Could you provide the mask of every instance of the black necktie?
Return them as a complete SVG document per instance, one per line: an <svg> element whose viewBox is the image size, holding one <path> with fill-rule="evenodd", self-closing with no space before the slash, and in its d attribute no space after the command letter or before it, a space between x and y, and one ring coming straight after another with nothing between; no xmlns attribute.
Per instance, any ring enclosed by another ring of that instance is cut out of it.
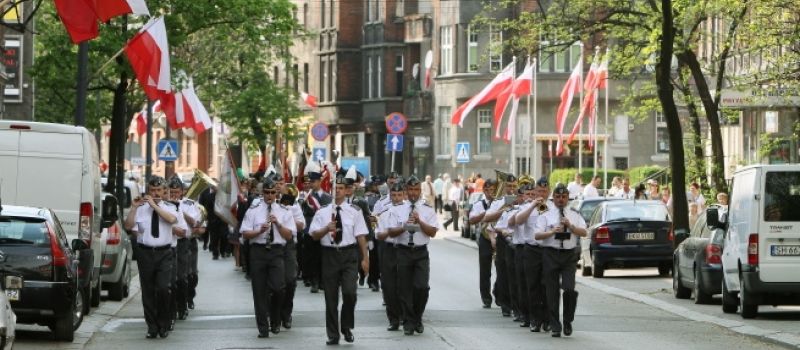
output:
<svg viewBox="0 0 800 350"><path fill-rule="evenodd" d="M266 243L267 245L271 245L273 241L274 237L274 225L271 221L270 219L271 209L271 205L268 205L268 222L270 222L270 228Z"/></svg>
<svg viewBox="0 0 800 350"><path fill-rule="evenodd" d="M157 212L156 212L154 208L153 211L151 219L151 233L153 238L159 238L160 233L159 232L159 216Z"/></svg>
<svg viewBox="0 0 800 350"><path fill-rule="evenodd" d="M337 205L336 210L336 232L334 236L334 241L336 245L340 244L342 240L343 230L343 226L341 218L341 207Z"/></svg>
<svg viewBox="0 0 800 350"><path fill-rule="evenodd" d="M408 245L410 246L414 246L414 236L415 232L409 232L409 238ZM412 203L410 207L411 209L410 213L409 217L410 216L413 214L414 210L414 204Z"/></svg>

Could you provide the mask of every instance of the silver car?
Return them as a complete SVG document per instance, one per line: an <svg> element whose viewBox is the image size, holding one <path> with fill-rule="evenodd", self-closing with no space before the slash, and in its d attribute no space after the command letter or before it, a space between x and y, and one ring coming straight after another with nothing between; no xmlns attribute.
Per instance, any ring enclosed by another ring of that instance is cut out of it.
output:
<svg viewBox="0 0 800 350"><path fill-rule="evenodd" d="M131 181L125 180L125 194L123 199L119 201L120 213L120 219L105 230L103 237L106 237L106 249L104 250L101 271L102 288L108 291L109 299L115 301L120 301L128 296L131 277L131 271L133 251L129 237L122 227L122 222L130 209L133 198L140 196L138 185ZM110 194L104 193L104 196L110 196ZM102 179L104 184L106 179Z"/></svg>
<svg viewBox="0 0 800 350"><path fill-rule="evenodd" d="M0 293L0 350L12 349L15 337L16 316L12 309L5 291L3 289Z"/></svg>

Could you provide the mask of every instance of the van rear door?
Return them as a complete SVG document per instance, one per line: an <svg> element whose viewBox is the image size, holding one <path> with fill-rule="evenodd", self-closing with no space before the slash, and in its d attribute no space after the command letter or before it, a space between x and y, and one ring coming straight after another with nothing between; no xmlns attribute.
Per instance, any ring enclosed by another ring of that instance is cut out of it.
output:
<svg viewBox="0 0 800 350"><path fill-rule="evenodd" d="M20 132L18 167L18 174L25 174L16 181L18 190L16 204L30 206L51 208L57 214L66 233L71 237L77 237L82 188L82 178L84 174L88 175L90 170L84 165L83 142L81 134L30 132Z"/></svg>
<svg viewBox="0 0 800 350"><path fill-rule="evenodd" d="M5 203L10 204L15 203L16 199L17 187L18 148L19 142L19 131L13 130L0 130L0 187L0 195Z"/></svg>
<svg viewBox="0 0 800 350"><path fill-rule="evenodd" d="M764 177L764 192L758 230L759 238L759 259L760 279L764 282L800 282L800 273L797 272L800 267L800 170L787 171L766 171Z"/></svg>

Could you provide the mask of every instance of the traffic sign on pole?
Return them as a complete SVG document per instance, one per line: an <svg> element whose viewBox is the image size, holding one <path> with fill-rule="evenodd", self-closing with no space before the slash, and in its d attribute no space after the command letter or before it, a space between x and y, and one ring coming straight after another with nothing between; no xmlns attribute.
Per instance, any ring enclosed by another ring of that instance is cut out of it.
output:
<svg viewBox="0 0 800 350"><path fill-rule="evenodd" d="M470 142L458 142L455 149L456 151L456 163L470 163Z"/></svg>
<svg viewBox="0 0 800 350"><path fill-rule="evenodd" d="M403 150L404 140L404 136L401 134L387 134L386 147L386 151L391 152L400 152Z"/></svg>
<svg viewBox="0 0 800 350"><path fill-rule="evenodd" d="M385 122L387 130L390 134L403 134L406 130L408 126L408 122L406 117L401 113L397 112L393 112L387 116Z"/></svg>
<svg viewBox="0 0 800 350"><path fill-rule="evenodd" d="M313 148L313 160L317 161L321 161L326 160L327 156L326 155L327 151L326 148Z"/></svg>
<svg viewBox="0 0 800 350"><path fill-rule="evenodd" d="M323 141L327 138L329 134L329 130L328 126L324 123L320 122L317 122L312 126L311 131L312 136L315 140L319 141Z"/></svg>
<svg viewBox="0 0 800 350"><path fill-rule="evenodd" d="M158 141L157 150L158 159L164 161L176 161L179 156L179 148L177 140L169 139L163 139Z"/></svg>

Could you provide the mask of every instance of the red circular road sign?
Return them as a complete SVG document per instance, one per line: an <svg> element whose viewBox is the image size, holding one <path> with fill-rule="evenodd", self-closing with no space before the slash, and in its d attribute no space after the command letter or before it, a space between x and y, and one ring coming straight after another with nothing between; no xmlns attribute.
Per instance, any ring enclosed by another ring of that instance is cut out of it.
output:
<svg viewBox="0 0 800 350"><path fill-rule="evenodd" d="M408 126L408 122L406 117L402 113L398 112L393 112L386 117L385 122L387 130L392 134L401 134L405 132Z"/></svg>
<svg viewBox="0 0 800 350"><path fill-rule="evenodd" d="M329 130L328 126L324 123L320 122L317 122L312 126L311 131L312 136L315 140L319 141L323 141L327 138L329 134Z"/></svg>

